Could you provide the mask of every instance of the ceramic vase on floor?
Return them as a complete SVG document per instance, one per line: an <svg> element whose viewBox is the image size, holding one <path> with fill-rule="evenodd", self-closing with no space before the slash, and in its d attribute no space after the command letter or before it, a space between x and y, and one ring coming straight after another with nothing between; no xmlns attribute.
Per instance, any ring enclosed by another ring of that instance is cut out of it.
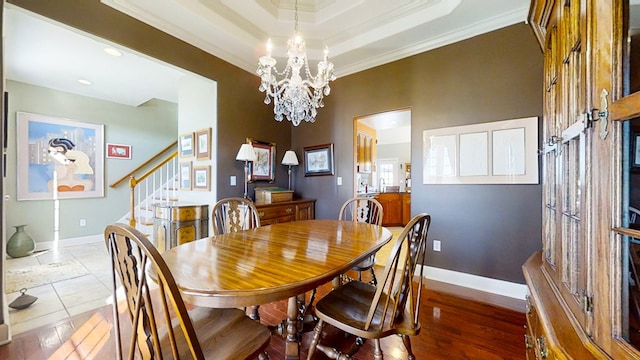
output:
<svg viewBox="0 0 640 360"><path fill-rule="evenodd" d="M32 253L35 249L35 243L31 236L23 229L28 225L15 225L16 231L9 239L7 243L6 250L8 255L14 258L23 257L28 255Z"/></svg>

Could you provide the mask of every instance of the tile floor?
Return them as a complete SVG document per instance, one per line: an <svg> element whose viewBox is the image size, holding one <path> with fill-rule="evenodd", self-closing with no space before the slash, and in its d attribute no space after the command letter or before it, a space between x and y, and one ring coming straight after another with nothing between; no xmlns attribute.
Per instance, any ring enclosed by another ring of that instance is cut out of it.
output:
<svg viewBox="0 0 640 360"><path fill-rule="evenodd" d="M86 244L37 252L29 256L20 258L7 258L5 264L7 269L12 269L66 260L74 258L87 268L90 274L31 288L26 293L38 297L37 301L29 307L21 310L9 309L9 319L13 335L47 324L53 323L84 312L112 303L112 292L111 267L107 250L103 241ZM19 292L7 293L7 305L20 296Z"/></svg>

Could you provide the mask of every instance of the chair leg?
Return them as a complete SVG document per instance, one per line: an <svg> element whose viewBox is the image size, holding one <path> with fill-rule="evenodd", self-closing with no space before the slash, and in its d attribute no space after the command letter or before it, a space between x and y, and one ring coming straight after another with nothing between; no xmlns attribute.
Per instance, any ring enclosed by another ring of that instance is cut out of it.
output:
<svg viewBox="0 0 640 360"><path fill-rule="evenodd" d="M359 351L361 347L365 344L366 340L365 338L360 337L356 337L355 341L353 343L347 353L350 356L352 356ZM345 332L345 338L351 336L350 334Z"/></svg>
<svg viewBox="0 0 640 360"><path fill-rule="evenodd" d="M379 339L374 339L374 360L383 360L383 355Z"/></svg>
<svg viewBox="0 0 640 360"><path fill-rule="evenodd" d="M260 321L259 309L259 305L257 305L249 307L250 311L249 318L251 318L253 320Z"/></svg>
<svg viewBox="0 0 640 360"><path fill-rule="evenodd" d="M311 360L313 354L318 344L324 323L324 321L323 320L319 320L314 329L314 332L311 343L310 342L308 353L307 360Z"/></svg>
<svg viewBox="0 0 640 360"><path fill-rule="evenodd" d="M331 359L338 360L350 360L351 358L348 354L344 354L337 350L337 349L326 346L319 344L318 343L317 348L317 349L324 353L325 355Z"/></svg>
<svg viewBox="0 0 640 360"><path fill-rule="evenodd" d="M369 269L371 273L372 279L370 283L371 285L376 286L377 286L377 280L374 269L373 267Z"/></svg>
<svg viewBox="0 0 640 360"><path fill-rule="evenodd" d="M400 335L402 339L406 349L408 353L408 360L415 360L415 357L412 351L411 343L410 341L410 337L406 335Z"/></svg>

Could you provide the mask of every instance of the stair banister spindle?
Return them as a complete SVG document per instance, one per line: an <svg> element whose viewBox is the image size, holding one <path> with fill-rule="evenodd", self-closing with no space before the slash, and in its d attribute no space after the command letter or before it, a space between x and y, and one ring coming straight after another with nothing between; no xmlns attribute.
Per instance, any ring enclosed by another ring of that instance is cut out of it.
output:
<svg viewBox="0 0 640 360"><path fill-rule="evenodd" d="M133 175L129 177L130 193L130 217L129 222L130 226L134 227L136 226L135 213L135 191L136 181L134 176Z"/></svg>
<svg viewBox="0 0 640 360"><path fill-rule="evenodd" d="M139 205L141 202L142 197L141 195L142 191L140 186L138 186L137 191L137 199L138 209L139 209L141 213L141 209L142 210ZM146 179L142 181L144 181L144 185L147 186L147 181ZM138 214L138 221L140 221L140 217ZM142 183L139 184L142 185Z"/></svg>
<svg viewBox="0 0 640 360"><path fill-rule="evenodd" d="M156 183L156 178L157 180L158 173L154 173L153 177L152 178L152 182L154 191L153 191L151 196L153 201L153 197L156 196L157 191L158 187ZM162 168L160 168L159 171L160 174L162 172ZM160 191L161 193L161 188Z"/></svg>
<svg viewBox="0 0 640 360"><path fill-rule="evenodd" d="M176 199L177 199L177 193L178 187L176 182L176 178L174 175L173 180L171 183L172 184L173 198ZM172 162L173 165L173 169L172 173L177 174L178 172L178 168L177 159L174 159Z"/></svg>
<svg viewBox="0 0 640 360"><path fill-rule="evenodd" d="M162 184L166 184L162 187L164 194L165 198L168 202L169 198L168 189L167 183L168 179L168 168L166 164L164 167L164 171L161 175Z"/></svg>

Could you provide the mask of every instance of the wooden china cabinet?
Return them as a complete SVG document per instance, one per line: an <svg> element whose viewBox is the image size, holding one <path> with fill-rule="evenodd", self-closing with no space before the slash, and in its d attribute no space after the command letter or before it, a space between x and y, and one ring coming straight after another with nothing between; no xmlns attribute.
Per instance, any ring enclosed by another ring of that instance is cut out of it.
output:
<svg viewBox="0 0 640 360"><path fill-rule="evenodd" d="M636 36L640 23L639 1L634 0L532 0L528 20L544 54L544 78L543 143L540 153L543 169L543 222L542 251L535 254L522 266L529 291L527 311L527 334L525 338L528 359L640 359L640 337L640 285L633 259L638 255L634 248L640 241L640 231L630 222L632 211L640 197L640 140L640 52Z"/></svg>

